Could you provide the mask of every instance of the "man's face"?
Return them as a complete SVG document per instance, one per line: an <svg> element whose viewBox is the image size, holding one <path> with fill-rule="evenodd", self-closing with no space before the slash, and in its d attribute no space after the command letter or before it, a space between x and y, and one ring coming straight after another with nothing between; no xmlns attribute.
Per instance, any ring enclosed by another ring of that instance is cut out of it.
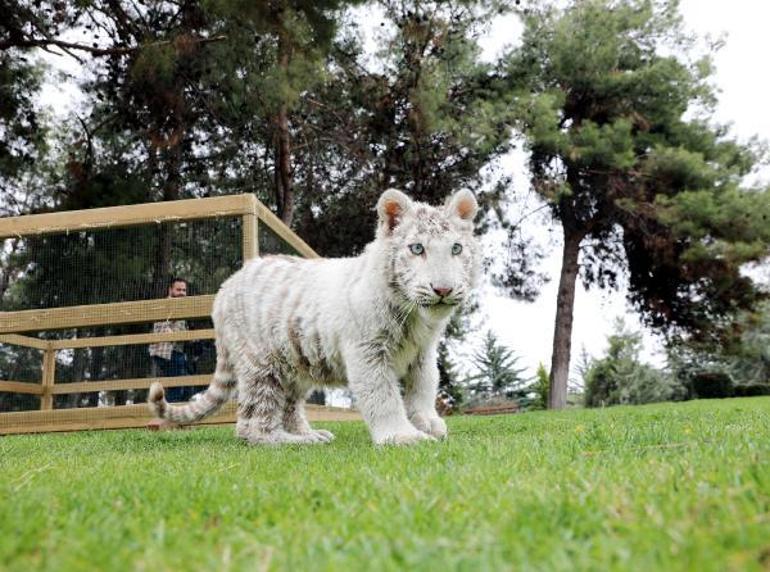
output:
<svg viewBox="0 0 770 572"><path fill-rule="evenodd" d="M168 293L169 297L185 297L187 294L187 284L182 281L175 281L169 288Z"/></svg>

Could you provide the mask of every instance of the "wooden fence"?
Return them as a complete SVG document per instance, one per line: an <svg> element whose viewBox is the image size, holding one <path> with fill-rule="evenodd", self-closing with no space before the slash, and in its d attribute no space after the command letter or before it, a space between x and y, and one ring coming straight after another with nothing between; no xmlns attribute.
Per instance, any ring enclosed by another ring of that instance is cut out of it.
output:
<svg viewBox="0 0 770 572"><path fill-rule="evenodd" d="M24 333L75 328L209 317L214 295L184 297L9 312L0 312L0 343L31 348L42 352L42 369L39 383L0 379L0 392L40 395L40 411L0 412L0 434L90 429L141 427L149 420L145 405L68 409L54 409L54 395L147 388L156 378L123 379L56 384L56 351L69 349L214 339L214 331L210 329L54 340L41 339ZM38 235L227 217L240 217L242 221L242 258L244 262L259 255L258 225L262 223L304 257L315 258L317 254L252 195L240 195L42 214L0 219L0 239ZM160 378L165 387L209 385L210 374ZM234 407L229 403L220 413L208 419L208 423L234 422ZM332 414L324 408L309 408L310 417L325 418ZM335 416L355 415L340 410Z"/></svg>

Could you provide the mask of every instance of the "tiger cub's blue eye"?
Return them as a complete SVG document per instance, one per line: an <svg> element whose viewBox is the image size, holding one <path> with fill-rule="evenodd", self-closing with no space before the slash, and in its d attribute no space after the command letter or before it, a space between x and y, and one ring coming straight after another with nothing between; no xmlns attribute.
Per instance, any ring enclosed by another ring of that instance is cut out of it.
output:
<svg viewBox="0 0 770 572"><path fill-rule="evenodd" d="M451 251L453 255L458 255L462 252L463 248L461 244L457 243L453 244L452 249Z"/></svg>
<svg viewBox="0 0 770 572"><path fill-rule="evenodd" d="M413 255L419 255L423 254L425 249L423 245L419 243L415 243L408 246Z"/></svg>

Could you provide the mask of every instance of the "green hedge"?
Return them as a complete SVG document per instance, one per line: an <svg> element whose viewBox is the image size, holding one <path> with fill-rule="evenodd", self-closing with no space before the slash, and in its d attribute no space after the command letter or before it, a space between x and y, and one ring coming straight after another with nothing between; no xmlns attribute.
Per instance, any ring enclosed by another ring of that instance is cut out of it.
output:
<svg viewBox="0 0 770 572"><path fill-rule="evenodd" d="M770 395L770 383L766 384L756 384L736 385L734 388L734 396L737 397L763 396Z"/></svg>
<svg viewBox="0 0 770 572"><path fill-rule="evenodd" d="M705 372L694 375L693 380L693 388L696 398L702 399L717 398L725 398L734 396L734 384L729 374L718 372Z"/></svg>

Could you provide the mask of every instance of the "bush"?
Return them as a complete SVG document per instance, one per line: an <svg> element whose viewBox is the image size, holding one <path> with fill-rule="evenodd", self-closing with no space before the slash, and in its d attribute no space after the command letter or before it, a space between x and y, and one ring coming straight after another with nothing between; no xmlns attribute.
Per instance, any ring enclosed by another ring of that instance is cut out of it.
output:
<svg viewBox="0 0 770 572"><path fill-rule="evenodd" d="M639 356L641 349L641 338L640 334L627 331L621 321L616 326L616 332L608 338L609 348L605 357L591 361L583 375L585 387L584 401L587 407L597 407L624 404L641 404L657 402L683 400L687 395L686 389L678 379L662 371L640 361Z"/></svg>
<svg viewBox="0 0 770 572"><path fill-rule="evenodd" d="M703 399L716 398L725 398L733 396L734 392L734 384L729 374L722 372L704 372L693 375L693 390L697 398Z"/></svg>
<svg viewBox="0 0 770 572"><path fill-rule="evenodd" d="M648 365L629 360L615 361L607 359L596 360L585 376L585 406L594 407L624 404L639 404L683 400L686 396L686 390L676 379Z"/></svg>
<svg viewBox="0 0 770 572"><path fill-rule="evenodd" d="M548 405L548 397L550 381L549 378L549 374L542 363L540 363L536 372L534 383L531 384L528 389L531 394L533 394L533 397L528 407L530 409L546 409Z"/></svg>
<svg viewBox="0 0 770 572"><path fill-rule="evenodd" d="M736 385L734 388L734 396L737 397L763 396L770 395L770 384L748 384L744 385Z"/></svg>

